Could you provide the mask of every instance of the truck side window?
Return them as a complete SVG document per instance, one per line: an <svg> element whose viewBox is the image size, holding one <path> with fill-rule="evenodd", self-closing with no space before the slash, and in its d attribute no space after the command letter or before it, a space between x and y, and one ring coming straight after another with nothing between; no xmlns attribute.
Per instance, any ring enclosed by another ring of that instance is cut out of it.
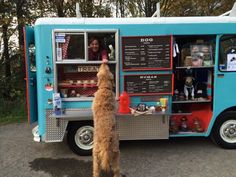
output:
<svg viewBox="0 0 236 177"><path fill-rule="evenodd" d="M219 66L218 66L220 71L236 71L236 35L225 35L220 38L220 43L219 60Z"/></svg>
<svg viewBox="0 0 236 177"><path fill-rule="evenodd" d="M84 38L84 34L82 33L57 33L55 34L56 50L56 55L57 61L63 60L67 60L76 59L83 60L85 59Z"/></svg>

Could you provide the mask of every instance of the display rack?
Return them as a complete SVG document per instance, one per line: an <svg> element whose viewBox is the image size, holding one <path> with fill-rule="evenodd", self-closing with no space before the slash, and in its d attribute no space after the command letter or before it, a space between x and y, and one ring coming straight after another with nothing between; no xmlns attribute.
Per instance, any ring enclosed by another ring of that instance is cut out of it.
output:
<svg viewBox="0 0 236 177"><path fill-rule="evenodd" d="M188 36L174 36L175 42L179 44L179 50L180 52L173 61L174 63L173 72L175 76L174 89L177 89L177 94L172 96L172 115L170 119L170 130L172 130L171 124L177 127L178 131L176 132L170 132L170 137L202 136L204 136L206 133L210 118L212 114L212 105L213 95L214 89L212 85L214 72L214 60L213 60L215 40L215 36L200 36L196 35L194 36L190 35ZM203 132L192 131L194 126L194 119L198 120L203 129ZM205 86L205 90L201 90L203 94L199 96L197 93L199 88L195 88L199 83ZM186 123L187 127L188 127L186 131L181 131L181 126L184 117L187 119ZM191 77L193 83L192 87L185 87L187 77ZM190 96L187 99L184 90L186 88L192 88L188 91ZM194 99L191 98L192 90L193 88L194 95Z"/></svg>

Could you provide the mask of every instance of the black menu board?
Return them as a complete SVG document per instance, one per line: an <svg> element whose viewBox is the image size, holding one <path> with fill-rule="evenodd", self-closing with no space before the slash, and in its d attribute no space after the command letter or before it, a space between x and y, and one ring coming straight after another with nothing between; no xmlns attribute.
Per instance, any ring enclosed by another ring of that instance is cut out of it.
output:
<svg viewBox="0 0 236 177"><path fill-rule="evenodd" d="M172 49L172 41L171 36L146 36L142 37L138 36L140 37L122 37L122 43L123 65L123 70L156 70L160 70L171 69L172 67L171 61L172 59L171 53Z"/></svg>
<svg viewBox="0 0 236 177"><path fill-rule="evenodd" d="M142 75L125 75L124 78L124 89L128 94L133 95L155 95L168 94L172 94L173 88L172 90L173 76L172 74L154 74L146 75L148 74L144 74Z"/></svg>

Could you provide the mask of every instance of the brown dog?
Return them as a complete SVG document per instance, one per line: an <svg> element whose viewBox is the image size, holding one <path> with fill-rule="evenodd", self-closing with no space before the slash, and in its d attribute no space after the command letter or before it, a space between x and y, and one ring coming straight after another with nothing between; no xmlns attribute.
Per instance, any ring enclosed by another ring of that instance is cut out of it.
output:
<svg viewBox="0 0 236 177"><path fill-rule="evenodd" d="M113 75L112 75L107 64L103 63L100 67L97 75L98 79L98 89L96 93L94 98L92 107L93 111L94 127L94 136L93 159L93 177L99 177L102 170L106 172L113 171L114 177L120 177L120 173L119 160L120 156L119 147L119 142L118 135L115 128L115 95L113 91L114 83Z"/></svg>

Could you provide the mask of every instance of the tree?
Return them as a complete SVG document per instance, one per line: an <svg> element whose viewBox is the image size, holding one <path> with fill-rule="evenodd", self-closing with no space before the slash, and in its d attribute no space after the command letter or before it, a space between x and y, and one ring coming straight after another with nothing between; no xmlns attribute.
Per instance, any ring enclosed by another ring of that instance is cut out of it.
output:
<svg viewBox="0 0 236 177"><path fill-rule="evenodd" d="M9 50L9 39L11 35L10 32L11 27L12 23L13 17L11 13L11 9L12 7L10 2L6 0L2 0L4 1L0 1L0 3L1 11L0 9L1 15L1 19L0 23L1 27L3 42L3 52L2 56L1 61L4 65L4 68L0 71L3 71L0 76L0 83L2 87L1 90L1 97L3 96L8 98L9 97L8 90L9 90L11 89L11 85L9 84L11 81L11 64Z"/></svg>
<svg viewBox="0 0 236 177"><path fill-rule="evenodd" d="M19 73L23 73L21 75L22 82L24 78L25 69L24 60L24 39L23 28L25 25L25 20L24 15L25 17L27 12L28 12L26 7L27 3L27 1L25 0L17 0L15 1L16 9L17 25L18 35L19 53L20 63L20 67L22 72Z"/></svg>
<svg viewBox="0 0 236 177"><path fill-rule="evenodd" d="M224 13L225 12L230 10L233 6L234 2L231 0L203 0L205 1L199 0L180 0L176 1L170 0L166 0L170 2L168 2L168 8L161 8L161 11L164 16L216 16Z"/></svg>
<svg viewBox="0 0 236 177"><path fill-rule="evenodd" d="M91 16L96 17L110 17L112 16L111 9L112 8L110 3L108 2L110 1L100 1L98 5L95 6L94 4L93 7L94 5L93 10L93 15Z"/></svg>
<svg viewBox="0 0 236 177"><path fill-rule="evenodd" d="M9 12L11 12L11 3L8 1L3 0L3 1L0 2L0 7L2 7L0 13L1 11L1 20L0 22L2 30L3 46L4 46L3 48L2 61L5 65L5 70L4 68L5 74L5 78L10 78L11 74L11 66L9 52L9 44L8 46L9 35L8 33L9 27L11 24L13 17Z"/></svg>

